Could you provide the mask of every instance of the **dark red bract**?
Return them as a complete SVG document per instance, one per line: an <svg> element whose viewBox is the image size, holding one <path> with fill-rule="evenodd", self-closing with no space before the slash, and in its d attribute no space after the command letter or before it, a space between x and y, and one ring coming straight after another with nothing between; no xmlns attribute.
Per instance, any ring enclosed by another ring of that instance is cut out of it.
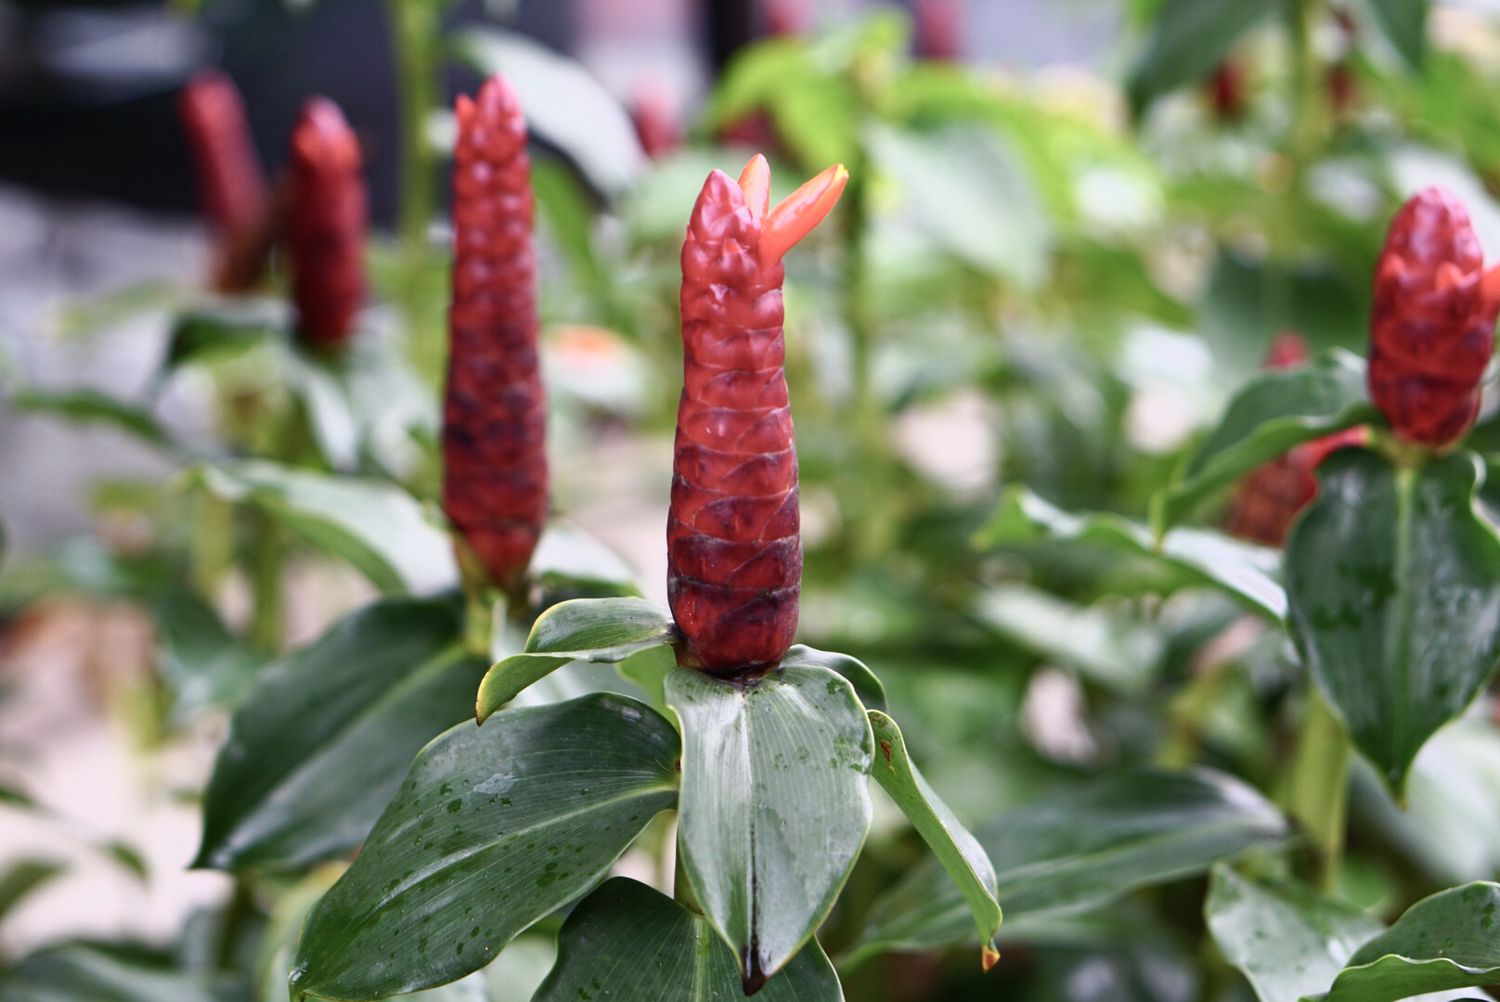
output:
<svg viewBox="0 0 1500 1002"><path fill-rule="evenodd" d="M1375 273L1368 378L1372 397L1398 438L1438 448L1458 440L1473 423L1479 406L1479 383L1493 350L1497 300L1485 283L1481 248L1463 203L1445 190L1433 186L1414 195L1393 217Z"/></svg>
<svg viewBox="0 0 1500 1002"><path fill-rule="evenodd" d="M534 207L530 182L526 126L517 97L503 78L493 77L484 84L475 100L461 95L457 102L458 133L453 182L454 261L450 329L450 352L444 408L444 507L481 571L492 583L509 589L523 576L548 515L548 471L545 452L545 401L538 358L535 260L532 240Z"/></svg>
<svg viewBox="0 0 1500 1002"><path fill-rule="evenodd" d="M684 349L684 387L679 408L668 528L669 594L673 614L685 639L689 662L712 671L735 673L778 662L790 647L797 624L802 558L799 526L797 464L784 368L782 255L829 212L848 178L842 167L829 168L774 209L769 208L769 168L759 155L748 164L738 183L718 170L709 176L694 208L682 252L681 314Z"/></svg>
<svg viewBox="0 0 1500 1002"><path fill-rule="evenodd" d="M214 232L213 287L222 292L241 292L256 284L264 272L273 235L272 200L268 181L257 156L240 93L227 75L210 71L193 78L179 95L179 113L194 163L197 190L203 214Z"/></svg>
<svg viewBox="0 0 1500 1002"><path fill-rule="evenodd" d="M367 200L358 141L335 103L317 96L305 104L291 140L290 189L286 235L299 337L306 343L323 350L341 347L352 333L354 320L364 294L364 250L367 214Z"/></svg>

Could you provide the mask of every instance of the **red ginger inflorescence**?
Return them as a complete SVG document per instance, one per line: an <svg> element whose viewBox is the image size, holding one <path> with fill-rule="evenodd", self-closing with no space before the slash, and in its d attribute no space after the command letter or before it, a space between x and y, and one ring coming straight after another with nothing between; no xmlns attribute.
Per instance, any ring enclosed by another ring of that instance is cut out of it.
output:
<svg viewBox="0 0 1500 1002"><path fill-rule="evenodd" d="M1363 444L1367 436L1364 427L1344 430L1298 446L1254 470L1241 481L1227 528L1235 535L1268 546L1281 547L1298 515L1315 499L1318 489L1317 468L1330 453L1342 447ZM1308 360L1308 350L1302 338L1294 332L1282 332L1274 339L1266 360L1266 369L1292 368Z"/></svg>
<svg viewBox="0 0 1500 1002"><path fill-rule="evenodd" d="M194 164L197 188L202 212L215 234L213 286L221 292L241 292L255 285L263 274L273 236L272 199L269 185L255 149L241 95L231 80L222 73L211 71L195 76L180 93L178 108Z"/></svg>
<svg viewBox="0 0 1500 1002"><path fill-rule="evenodd" d="M822 172L773 209L769 206L770 170L763 156L755 156L737 182L717 170L709 176L693 209L682 253L681 319L684 348L684 387L679 407L668 528L669 600L690 664L721 674L739 674L779 662L791 645L797 624L802 562L798 504L798 473L784 364L783 255L831 211L848 179L841 164Z"/></svg>
<svg viewBox="0 0 1500 1002"><path fill-rule="evenodd" d="M1375 273L1368 374L1371 396L1399 438L1432 447L1442 447L1459 439L1475 421L1480 399L1480 382L1493 350L1497 312L1500 308L1500 272L1484 273L1482 250L1463 203L1442 188L1431 187L1418 192L1394 215Z"/></svg>
<svg viewBox="0 0 1500 1002"><path fill-rule="evenodd" d="M368 204L358 141L338 107L326 98L314 97L305 103L291 140L289 203L286 237L299 336L307 343L322 350L342 347L351 335L355 317L364 294L364 247Z"/></svg>
<svg viewBox="0 0 1500 1002"><path fill-rule="evenodd" d="M545 402L538 357L535 259L532 240L534 209L524 117L514 90L498 75L485 82L476 99L459 96L456 109L458 122L453 188L454 255L449 364L444 409L444 507L482 573L494 584L509 589L523 577L548 514L548 471L545 452Z"/></svg>

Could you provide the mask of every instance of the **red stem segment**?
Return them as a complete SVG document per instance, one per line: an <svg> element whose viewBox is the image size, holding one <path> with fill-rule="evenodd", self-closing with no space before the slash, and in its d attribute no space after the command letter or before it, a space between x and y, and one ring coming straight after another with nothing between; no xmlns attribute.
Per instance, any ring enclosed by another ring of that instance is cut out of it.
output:
<svg viewBox="0 0 1500 1002"><path fill-rule="evenodd" d="M444 507L466 545L466 563L498 587L510 590L522 579L548 514L548 471L545 452L545 400L538 359L535 259L532 240L534 209L524 117L513 89L499 75L486 81L475 100L460 95L456 108L459 130L455 153L453 216L455 233L449 364L444 409Z"/></svg>
<svg viewBox="0 0 1500 1002"><path fill-rule="evenodd" d="M687 644L686 661L715 673L741 674L779 662L790 646L797 626L802 559L799 525L797 463L785 373L781 257L829 213L848 179L843 166L830 167L772 210L769 206L769 167L759 155L746 166L738 184L719 170L710 174L693 210L682 253L681 313L684 348L684 387L679 407L668 527L669 595L673 614Z"/></svg>

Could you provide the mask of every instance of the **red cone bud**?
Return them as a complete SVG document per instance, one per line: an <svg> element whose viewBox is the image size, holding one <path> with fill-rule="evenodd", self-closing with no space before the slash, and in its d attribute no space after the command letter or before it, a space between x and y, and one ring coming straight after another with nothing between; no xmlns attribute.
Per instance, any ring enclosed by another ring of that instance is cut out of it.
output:
<svg viewBox="0 0 1500 1002"><path fill-rule="evenodd" d="M631 108L631 117L642 148L649 157L656 159L674 151L681 143L681 131L675 106L670 95L660 82L644 84L637 89Z"/></svg>
<svg viewBox="0 0 1500 1002"><path fill-rule="evenodd" d="M453 193L454 254L449 361L444 409L444 508L489 581L507 589L523 576L548 514L548 471L545 452L545 403L538 358L535 256L532 241L534 210L524 117L513 89L498 75L485 82L476 98L458 97Z"/></svg>
<svg viewBox="0 0 1500 1002"><path fill-rule="evenodd" d="M1479 406L1480 380L1492 353L1497 309L1495 282L1486 283L1480 244L1463 203L1445 190L1433 186L1414 195L1393 217L1375 273L1368 375L1371 396L1399 438L1439 448L1462 437L1474 421Z"/></svg>
<svg viewBox="0 0 1500 1002"><path fill-rule="evenodd" d="M325 349L342 347L352 333L354 320L364 294L364 248L367 210L366 189L361 172L362 162L358 141L335 103L317 96L307 101L293 132L290 162L290 189L286 236L299 336L308 344Z"/></svg>
<svg viewBox="0 0 1500 1002"><path fill-rule="evenodd" d="M214 231L213 287L222 292L239 292L254 286L263 274L269 254L273 229L271 193L250 133L241 95L227 75L211 71L193 78L179 95L179 112L192 156L202 213Z"/></svg>
<svg viewBox="0 0 1500 1002"><path fill-rule="evenodd" d="M797 624L802 558L799 526L797 465L784 364L781 256L823 218L837 200L848 178L842 166L827 169L773 209L769 207L769 167L759 154L747 166L738 183L718 170L709 175L692 213L682 253L681 315L684 346L684 387L679 408L668 528L669 592L672 611L687 644L688 661L711 671L736 673L780 661L791 644Z"/></svg>

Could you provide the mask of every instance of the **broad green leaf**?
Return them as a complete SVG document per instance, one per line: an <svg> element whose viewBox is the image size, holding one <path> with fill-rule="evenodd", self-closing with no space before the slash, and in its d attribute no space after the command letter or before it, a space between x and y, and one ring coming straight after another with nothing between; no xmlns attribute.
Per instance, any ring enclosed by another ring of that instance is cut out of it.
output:
<svg viewBox="0 0 1500 1002"><path fill-rule="evenodd" d="M1389 1002L1419 994L1500 984L1500 883L1475 882L1430 895L1409 908L1389 930L1364 943L1348 960L1348 965L1336 978L1325 1002Z"/></svg>
<svg viewBox="0 0 1500 1002"><path fill-rule="evenodd" d="M66 866L60 862L44 859L22 859L11 864L0 876L0 921L4 918L15 906L33 891L65 872Z"/></svg>
<svg viewBox="0 0 1500 1002"><path fill-rule="evenodd" d="M1051 225L1024 165L994 129L953 125L934 132L916 132L873 126L867 138L872 157L897 185L905 211L943 249L976 268L1029 289L1045 279L1052 240Z"/></svg>
<svg viewBox="0 0 1500 1002"><path fill-rule="evenodd" d="M1028 921L1052 919L1105 905L1137 889L1195 874L1252 846L1273 844L1286 838L1290 832L1280 813L1256 791L1230 776L1206 770L1175 772L1156 769L1133 769L1015 808L979 827L975 833L996 871L999 902L1007 915L1002 935L1021 935ZM973 924L962 896L936 865L924 862L886 892L872 905L870 923L856 949L862 957L884 950L924 950L959 944L967 939Z"/></svg>
<svg viewBox="0 0 1500 1002"><path fill-rule="evenodd" d="M983 955L983 965L987 970L999 956L994 948L994 938L1001 925L1002 912L997 900L997 878L993 867L983 848L929 785L910 758L901 732L895 721L883 712L871 710L869 716L878 752L874 759L872 774L910 820L961 893L973 916Z"/></svg>
<svg viewBox="0 0 1500 1002"><path fill-rule="evenodd" d="M683 736L682 783L678 836L682 863L704 912L737 957L747 986L760 984L785 967L828 914L862 846L872 816L868 780L874 750L870 725L851 684L833 671L814 664L781 668L755 681L725 682L693 669L677 668L666 677L666 699L678 718Z"/></svg>
<svg viewBox="0 0 1500 1002"><path fill-rule="evenodd" d="M995 514L975 538L980 545L989 547L1052 539L1102 547L1132 558L1145 559L1192 583L1214 588L1276 621L1285 617L1286 597L1279 582L1280 554L1209 530L1182 528L1171 530L1158 543L1149 528L1112 513L1072 514L1059 509L1026 489L1017 487L1006 491Z"/></svg>
<svg viewBox="0 0 1500 1002"><path fill-rule="evenodd" d="M482 74L503 73L517 92L531 131L567 156L600 192L613 197L628 189L644 163L644 156L629 118L624 109L582 65L520 35L493 29L471 29L460 32L454 42L460 58Z"/></svg>
<svg viewBox="0 0 1500 1002"><path fill-rule="evenodd" d="M181 452L180 448L166 428L148 411L136 405L123 401L97 390L82 388L54 391L35 389L20 390L10 397L10 405L20 412L52 415L79 424L101 424L124 432L143 442L170 453Z"/></svg>
<svg viewBox="0 0 1500 1002"><path fill-rule="evenodd" d="M226 706L234 703L254 678L254 672L266 659L239 642L222 622L215 610L196 594L177 588L158 599L153 608L157 637L157 670L172 694L174 717L179 717L210 706Z"/></svg>
<svg viewBox="0 0 1500 1002"><path fill-rule="evenodd" d="M781 668L802 667L822 667L841 675L851 684L860 700L867 709L885 711L887 700L883 684L873 671L860 661L848 655L836 652L826 652L799 644L793 646L781 662Z"/></svg>
<svg viewBox="0 0 1500 1002"><path fill-rule="evenodd" d="M426 517L419 502L400 488L388 482L344 476L334 476L258 460L249 460L198 466L191 473L192 478L218 497L255 507L288 526L314 546L347 560L383 591L431 594L452 586L458 579L448 536Z"/></svg>
<svg viewBox="0 0 1500 1002"><path fill-rule="evenodd" d="M523 652L497 662L484 676L477 695L477 720L481 723L533 683L569 662L619 663L636 654L668 644L674 635L670 617L654 604L638 598L573 599L548 608L533 624Z"/></svg>
<svg viewBox="0 0 1500 1002"><path fill-rule="evenodd" d="M1362 912L1319 896L1301 885L1271 885L1248 879L1223 864L1214 867L1204 911L1209 930L1224 957L1244 974L1262 1002L1293 1002L1305 995L1325 989L1358 946L1381 930L1381 923Z"/></svg>
<svg viewBox="0 0 1500 1002"><path fill-rule="evenodd" d="M1300 367L1263 372L1250 380L1233 398L1219 424L1189 458L1179 480L1160 494L1153 505L1153 521L1159 531L1166 531L1187 516L1204 499L1265 462L1270 461L1296 445L1368 421L1373 415L1366 389L1363 361L1338 349Z"/></svg>
<svg viewBox="0 0 1500 1002"><path fill-rule="evenodd" d="M200 307L184 311L175 317L158 380L183 366L239 354L280 335L286 328L288 317L285 305L275 300L258 299L254 300L229 300L210 307Z"/></svg>
<svg viewBox="0 0 1500 1002"><path fill-rule="evenodd" d="M1335 452L1322 466L1320 496L1298 523L1286 547L1286 569L1291 628L1315 678L1348 726L1353 741L1400 796L1412 761L1429 736L1468 707L1500 659L1500 542L1493 527L1476 513L1475 494L1483 473L1477 457L1464 452L1434 460L1420 470L1397 470L1379 455L1359 448Z"/></svg>
<svg viewBox="0 0 1500 1002"><path fill-rule="evenodd" d="M1423 67L1426 53L1426 23L1431 0L1367 0L1375 21L1392 45L1411 67L1419 69Z"/></svg>
<svg viewBox="0 0 1500 1002"><path fill-rule="evenodd" d="M559 704L510 710L499 724L481 729L471 722L451 729L425 747L349 870L313 910L305 929L291 980L294 990L332 999L375 999L447 983L486 965L517 934L579 895L602 875L654 815L674 805L679 741L670 723L640 702L612 694L598 694Z"/></svg>
<svg viewBox="0 0 1500 1002"><path fill-rule="evenodd" d="M204 799L204 834L196 865L235 870L295 868L345 852L361 842L400 783L402 771L414 754L434 736L470 716L469 694L484 665L459 651L460 611L455 602L387 598L339 620L321 639L264 669L231 719L229 734L215 764Z"/></svg>
<svg viewBox="0 0 1500 1002"><path fill-rule="evenodd" d="M1078 606L1024 585L1008 585L986 589L977 599L973 612L980 622L1016 644L1058 663L1077 670L1088 679L1119 692L1140 695L1152 681L1166 651L1162 633L1136 618L1107 608Z"/></svg>
<svg viewBox="0 0 1500 1002"><path fill-rule="evenodd" d="M244 986L236 975L177 971L166 960L127 949L77 943L48 948L26 958L8 976L0 975L0 994L9 1002L179 1002L238 1002L245 997Z"/></svg>
<svg viewBox="0 0 1500 1002"><path fill-rule="evenodd" d="M1132 110L1138 115L1161 94L1206 77L1217 65L1237 40L1275 7L1271 4L1230 0L1165 0L1156 13L1146 47L1135 63L1125 86Z"/></svg>
<svg viewBox="0 0 1500 1002"><path fill-rule="evenodd" d="M533 1002L574 1002L581 999L612 998L658 1002L730 1002L743 996L735 958L706 920L644 884L621 877L608 880L572 911L560 934L558 962L535 996ZM832 965L814 940L784 970L768 980L755 996L768 1002L842 1002L843 994Z"/></svg>

